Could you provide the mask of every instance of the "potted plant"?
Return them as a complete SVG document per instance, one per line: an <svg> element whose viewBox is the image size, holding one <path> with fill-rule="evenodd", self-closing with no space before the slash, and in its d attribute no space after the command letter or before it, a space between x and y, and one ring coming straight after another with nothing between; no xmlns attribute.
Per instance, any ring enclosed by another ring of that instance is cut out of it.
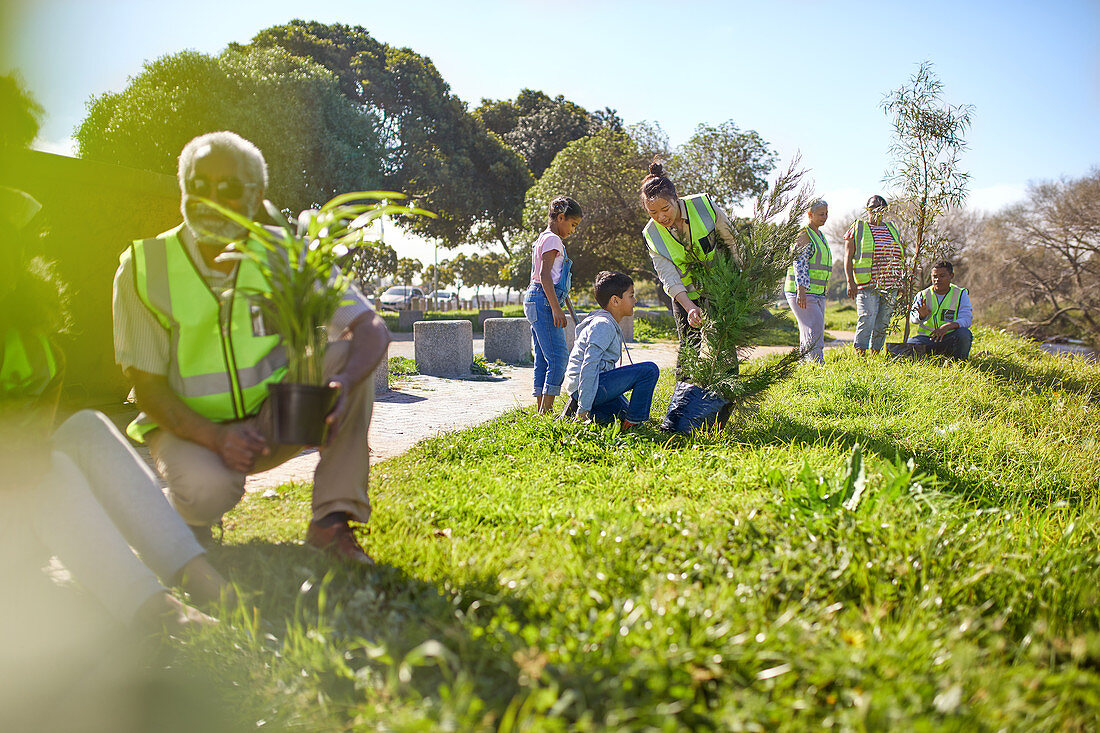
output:
<svg viewBox="0 0 1100 733"><path fill-rule="evenodd" d="M385 214L436 216L419 208L389 203L394 199L404 199L404 194L380 191L341 193L316 210L302 211L294 225L268 200L263 205L276 226L263 226L212 200L203 203L249 231L250 238L230 244L218 259L252 260L267 280L269 289L244 292L262 317L262 326L280 336L288 360L284 380L269 385L275 442L299 445L320 445L325 441L325 419L334 404L337 392L325 383L324 356L329 337L326 326L342 303L351 280L340 267L350 249L367 240L366 226Z"/></svg>

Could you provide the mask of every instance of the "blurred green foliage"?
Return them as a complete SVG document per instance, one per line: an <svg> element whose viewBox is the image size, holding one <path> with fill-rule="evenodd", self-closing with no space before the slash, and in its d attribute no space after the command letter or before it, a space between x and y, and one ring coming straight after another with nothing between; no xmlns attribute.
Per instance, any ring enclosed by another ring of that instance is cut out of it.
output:
<svg viewBox="0 0 1100 733"><path fill-rule="evenodd" d="M278 49L231 48L215 57L188 50L146 63L123 91L92 98L86 117L75 132L80 157L175 175L179 153L188 141L199 134L224 129L234 131L255 143L263 151L270 170L266 197L281 208L296 211L316 206L343 191L377 189L380 182L379 118L342 95L333 74L320 65Z"/></svg>
<svg viewBox="0 0 1100 733"><path fill-rule="evenodd" d="M552 98L540 91L524 89L512 100L494 100L484 99L475 112L490 131L498 135L513 149L523 157L532 175L538 179L551 164L555 156L569 143L604 128L622 133L622 121L614 110L606 108L593 114L579 105L566 99L562 95Z"/></svg>

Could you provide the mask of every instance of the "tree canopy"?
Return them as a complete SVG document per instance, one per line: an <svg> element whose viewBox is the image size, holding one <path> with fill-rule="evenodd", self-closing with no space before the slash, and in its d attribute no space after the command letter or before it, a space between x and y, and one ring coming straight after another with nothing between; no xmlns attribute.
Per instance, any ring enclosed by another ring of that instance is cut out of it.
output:
<svg viewBox="0 0 1100 733"><path fill-rule="evenodd" d="M1095 346L1100 345L1100 168L1095 168L1081 178L1042 182L1031 185L1023 202L1008 207L988 220L980 237L964 250L968 267L967 282L973 293L991 306L991 316L1034 336L1046 336L1060 332L1088 338Z"/></svg>
<svg viewBox="0 0 1100 733"><path fill-rule="evenodd" d="M603 128L622 132L622 122L615 111L609 108L593 113L559 95L553 99L541 91L524 89L512 100L483 100L475 112L489 130L501 137L507 144L522 156L533 177L538 178L548 168L557 154L569 143Z"/></svg>
<svg viewBox="0 0 1100 733"><path fill-rule="evenodd" d="M764 192L767 188L767 177L775 167L776 155L760 135L754 130L743 131L731 120L716 126L699 124L692 137L678 147L669 162L669 170L680 194L703 192L728 212L747 198Z"/></svg>
<svg viewBox="0 0 1100 733"><path fill-rule="evenodd" d="M651 263L641 239L641 232L648 218L639 203L638 188L647 171L648 160L642 156L635 140L625 133L602 130L595 134L571 142L559 153L540 179L527 193L524 219L526 239L532 242L545 227L549 202L558 195L569 195L580 203L584 214L581 225L565 244L573 263L574 283L585 288L601 270L613 269L646 279L654 277ZM523 269L522 257L517 254L515 269ZM527 265L529 270L529 247Z"/></svg>
<svg viewBox="0 0 1100 733"><path fill-rule="evenodd" d="M39 127L38 119L43 109L24 91L18 81L11 75L0 77L0 155L27 147L36 137Z"/></svg>
<svg viewBox="0 0 1100 733"><path fill-rule="evenodd" d="M341 91L357 108L379 119L383 187L407 192L419 205L440 215L436 219L418 218L405 222L415 232L453 247L466 241L497 241L508 247L507 234L520 223L524 193L533 181L522 158L495 135L454 96L430 59L407 48L396 48L376 40L362 27L294 20L287 24L263 30L252 39L252 48L279 47L296 56L308 58L333 72Z"/></svg>
<svg viewBox="0 0 1100 733"><path fill-rule="evenodd" d="M269 165L270 181L266 196L281 207L295 211L315 206L343 191L377 189L381 183L378 117L359 109L340 93L335 77L322 66L279 49L232 48L215 57L188 50L147 62L122 92L103 94L90 100L87 115L75 133L79 155L87 158L175 175L178 156L187 141L200 134L218 130L232 130L254 142L262 150Z"/></svg>
<svg viewBox="0 0 1100 733"><path fill-rule="evenodd" d="M362 243L349 253L348 261L345 266L363 290L374 290L381 279L395 275L398 265L398 257L396 251L390 246L381 241L372 242L368 241Z"/></svg>
<svg viewBox="0 0 1100 733"><path fill-rule="evenodd" d="M398 259L396 269L394 276L395 282L399 282L410 286L415 278L416 279L423 270L423 266L419 259L402 257Z"/></svg>

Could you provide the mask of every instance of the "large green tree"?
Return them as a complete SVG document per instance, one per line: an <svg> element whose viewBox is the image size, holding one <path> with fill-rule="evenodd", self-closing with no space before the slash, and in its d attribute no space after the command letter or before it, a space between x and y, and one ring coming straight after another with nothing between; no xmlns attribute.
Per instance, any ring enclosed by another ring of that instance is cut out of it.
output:
<svg viewBox="0 0 1100 733"><path fill-rule="evenodd" d="M524 89L512 100L495 100L483 99L475 113L485 124L488 129L498 135L523 157L532 175L537 179L548 168L557 154L569 143L603 128L622 131L622 123L615 111L607 108L594 114L559 95L553 99L541 91Z"/></svg>
<svg viewBox="0 0 1100 733"><path fill-rule="evenodd" d="M415 278L416 280L423 270L423 266L419 259L411 258L403 258L398 260L394 277L396 282L402 283L410 286Z"/></svg>
<svg viewBox="0 0 1100 733"><path fill-rule="evenodd" d="M758 195L767 189L767 177L775 167L776 155L756 130L742 130L731 120L716 126L700 124L690 138L676 149L669 163L669 171L681 194L705 192L728 213L747 198Z"/></svg>
<svg viewBox="0 0 1100 733"><path fill-rule="evenodd" d="M508 234L520 224L524 193L533 181L522 158L495 135L454 95L430 59L407 48L397 48L376 40L362 27L294 20L287 24L263 30L252 39L253 48L279 47L297 56L308 58L332 71L344 95L360 109L379 118L383 151L383 186L408 193L417 204L438 214L438 219L418 218L405 222L413 231L452 247L467 241L497 241L508 247Z"/></svg>
<svg viewBox="0 0 1100 733"><path fill-rule="evenodd" d="M0 77L0 156L25 148L33 141L37 134L39 127L38 119L42 112L42 107L25 92L16 78L11 75Z"/></svg>
<svg viewBox="0 0 1100 733"><path fill-rule="evenodd" d="M641 232L648 218L639 203L638 188L647 171L648 161L640 152L637 142L625 133L602 130L593 135L573 141L560 152L536 184L528 191L524 216L525 240L531 241L545 228L549 202L558 195L570 195L581 204L584 215L581 225L565 244L573 263L574 282L578 289L586 289L600 270L615 269L647 280L654 277L651 263L641 238ZM522 258L517 255L515 269L522 269Z"/></svg>
<svg viewBox="0 0 1100 733"><path fill-rule="evenodd" d="M308 59L298 58L281 49L232 48L215 57L188 50L148 62L121 92L99 95L89 102L87 115L75 133L79 156L92 159L175 175L178 155L187 141L199 134L227 128L257 143L269 163L270 181L267 196L280 207L296 211L321 204L339 192L377 188L381 183L378 117L368 110L359 109L342 94L332 73Z"/></svg>
<svg viewBox="0 0 1100 733"><path fill-rule="evenodd" d="M390 246L381 241L368 241L361 244L349 253L345 266L345 270L350 273L361 287L367 291L374 291L382 279L396 274L398 264L398 257L396 251Z"/></svg>
<svg viewBox="0 0 1100 733"><path fill-rule="evenodd" d="M444 260L437 265L433 263L429 264L424 268L423 277L423 281L425 288L435 290L436 288L445 289L452 285L455 282L456 274L447 260Z"/></svg>

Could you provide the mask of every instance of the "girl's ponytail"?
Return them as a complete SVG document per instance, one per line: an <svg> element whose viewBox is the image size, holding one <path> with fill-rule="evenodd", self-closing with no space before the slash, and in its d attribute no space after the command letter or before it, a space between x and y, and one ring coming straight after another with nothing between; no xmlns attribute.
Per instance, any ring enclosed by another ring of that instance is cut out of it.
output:
<svg viewBox="0 0 1100 733"><path fill-rule="evenodd" d="M552 200L549 206L548 217L552 221L559 215L563 215L567 218L582 218L582 211L579 203L570 197L566 196L558 196Z"/></svg>

